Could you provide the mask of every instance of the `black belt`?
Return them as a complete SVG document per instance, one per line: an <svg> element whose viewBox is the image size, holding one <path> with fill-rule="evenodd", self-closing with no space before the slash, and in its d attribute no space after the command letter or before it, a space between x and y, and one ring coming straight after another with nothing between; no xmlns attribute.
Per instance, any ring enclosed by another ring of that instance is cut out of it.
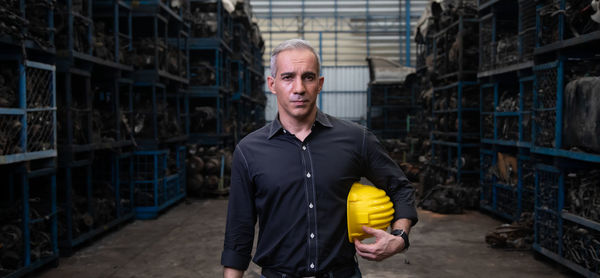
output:
<svg viewBox="0 0 600 278"><path fill-rule="evenodd" d="M356 270L354 265L350 266L347 266L319 272L313 277L320 278L345 278L350 277L354 275ZM277 270L263 268L261 274L266 278L300 278L304 276L299 276L294 274L290 274L282 272L276 271Z"/></svg>

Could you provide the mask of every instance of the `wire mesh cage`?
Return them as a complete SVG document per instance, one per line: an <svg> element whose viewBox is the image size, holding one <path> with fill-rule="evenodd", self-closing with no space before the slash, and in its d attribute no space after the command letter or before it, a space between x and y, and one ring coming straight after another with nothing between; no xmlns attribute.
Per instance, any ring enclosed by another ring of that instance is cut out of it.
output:
<svg viewBox="0 0 600 278"><path fill-rule="evenodd" d="M535 222L535 234L536 242L539 246L556 254L558 254L559 234L559 220L558 216L554 213L544 210L536 210Z"/></svg>
<svg viewBox="0 0 600 278"><path fill-rule="evenodd" d="M4 156L9 155L15 154L23 152L21 143L22 123L21 118L23 117L19 115L0 115L0 134L3 134L0 137L0 155Z"/></svg>
<svg viewBox="0 0 600 278"><path fill-rule="evenodd" d="M531 142L532 134L532 112L534 108L533 103L534 92L535 86L535 80L533 76L529 77L523 78L518 82L520 82L520 86L521 118L520 124L522 133L521 141L527 142Z"/></svg>
<svg viewBox="0 0 600 278"><path fill-rule="evenodd" d="M46 111L29 112L27 118L27 131L28 135L27 140L27 152L35 152L55 149L55 112L51 110Z"/></svg>
<svg viewBox="0 0 600 278"><path fill-rule="evenodd" d="M519 196L517 189L514 187L510 188L508 187L498 186L495 188L496 192L496 208L498 212L508 215L512 219L518 219L520 215L519 206Z"/></svg>
<svg viewBox="0 0 600 278"><path fill-rule="evenodd" d="M522 212L533 212L535 207L535 183L534 170L532 162L529 157L520 156L518 161L519 165L521 188L522 193L521 200L521 204Z"/></svg>
<svg viewBox="0 0 600 278"><path fill-rule="evenodd" d="M596 230L565 221L562 228L563 232L562 238L563 254L564 258L590 271L589 275L596 274L600 274L600 241L597 240L600 238L600 232Z"/></svg>
<svg viewBox="0 0 600 278"><path fill-rule="evenodd" d="M134 187L135 205L137 207L159 207L167 202L168 199L166 186L166 182L168 171L168 150L159 150L157 151L136 151L134 157L134 177L135 183Z"/></svg>
<svg viewBox="0 0 600 278"><path fill-rule="evenodd" d="M493 14L489 14L489 15L482 17L480 21L480 26L479 43L480 47L479 52L479 71L484 71L493 69L494 57L494 49L495 49L493 41L494 39L494 18Z"/></svg>
<svg viewBox="0 0 600 278"><path fill-rule="evenodd" d="M494 203L493 186L494 188L494 158L492 150L486 150L482 149L480 152L481 156L480 160L481 166L481 183L481 205L488 207L492 207Z"/></svg>
<svg viewBox="0 0 600 278"><path fill-rule="evenodd" d="M535 1L525 0L519 0L519 46L521 55L520 60L524 62L527 61L531 61L533 57L533 52L536 45L536 5Z"/></svg>
<svg viewBox="0 0 600 278"><path fill-rule="evenodd" d="M52 156L56 155L50 153L56 150L56 133L55 72L54 66L31 61L15 61L1 61L0 65L4 68L0 71L0 133L0 156L5 156L19 154L27 154L19 158L14 156L3 158L4 163L11 163L29 159L35 155L38 159L41 152L47 153Z"/></svg>
<svg viewBox="0 0 600 278"><path fill-rule="evenodd" d="M554 0L544 6L537 8L537 36L536 43L538 47L543 46L562 40L562 28L559 23L562 21L563 13L561 8L561 4L562 0Z"/></svg>
<svg viewBox="0 0 600 278"><path fill-rule="evenodd" d="M564 211L568 212L591 221L600 222L600 214L597 209L600 205L600 171L595 168L575 171L570 171L565 176L565 198Z"/></svg>
<svg viewBox="0 0 600 278"><path fill-rule="evenodd" d="M552 62L554 63L545 64L534 68L536 76L536 81L535 98L536 100L534 112L535 110L535 143L537 146L550 147L555 147L555 132L557 101L558 81L559 76L558 71L561 66L562 68L562 62Z"/></svg>
<svg viewBox="0 0 600 278"><path fill-rule="evenodd" d="M556 169L547 169L538 167L536 170L536 182L537 180L536 189L536 205L538 208L542 208L556 212L558 211L559 197L559 183L562 177L561 173Z"/></svg>
<svg viewBox="0 0 600 278"><path fill-rule="evenodd" d="M19 276L19 273L25 273L30 272L56 259L58 255L56 232L56 223L55 180L54 166L45 161L39 165L12 164L0 166L0 172L6 181L0 191L0 207L2 212L0 216L0 238L2 238L2 247L0 251L2 262L0 266L0 275L7 277ZM24 169L29 166L29 170Z"/></svg>
<svg viewBox="0 0 600 278"><path fill-rule="evenodd" d="M131 153L125 153L118 156L118 168L119 177L118 175L119 191L119 198L118 202L119 206L119 214L122 216L132 213L134 208L133 195L133 154Z"/></svg>
<svg viewBox="0 0 600 278"><path fill-rule="evenodd" d="M222 3L218 1L214 2L209 2L193 0L194 1L190 1L191 20L191 37L198 38L209 38L214 37L223 40L226 44L230 43L233 37L233 21L231 16L223 7Z"/></svg>

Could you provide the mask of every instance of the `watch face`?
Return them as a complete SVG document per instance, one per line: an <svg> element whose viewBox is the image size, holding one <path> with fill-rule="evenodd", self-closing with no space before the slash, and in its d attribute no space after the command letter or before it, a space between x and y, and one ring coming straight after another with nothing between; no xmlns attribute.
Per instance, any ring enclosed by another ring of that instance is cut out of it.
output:
<svg viewBox="0 0 600 278"><path fill-rule="evenodd" d="M406 233L401 229L397 230L393 230L391 233L392 235L397 236L401 236Z"/></svg>

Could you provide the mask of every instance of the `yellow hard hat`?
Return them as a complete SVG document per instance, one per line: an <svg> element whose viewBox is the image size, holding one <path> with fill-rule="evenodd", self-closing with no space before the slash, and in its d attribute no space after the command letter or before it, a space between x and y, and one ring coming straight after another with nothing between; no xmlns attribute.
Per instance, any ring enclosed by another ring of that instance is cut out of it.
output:
<svg viewBox="0 0 600 278"><path fill-rule="evenodd" d="M365 185L358 183L354 183L349 193L347 200L347 215L348 233L349 241L353 243L355 239L362 240L372 236L362 231L362 226L367 226L373 228L384 230L389 226L394 214L393 204L390 200L385 191L372 186Z"/></svg>

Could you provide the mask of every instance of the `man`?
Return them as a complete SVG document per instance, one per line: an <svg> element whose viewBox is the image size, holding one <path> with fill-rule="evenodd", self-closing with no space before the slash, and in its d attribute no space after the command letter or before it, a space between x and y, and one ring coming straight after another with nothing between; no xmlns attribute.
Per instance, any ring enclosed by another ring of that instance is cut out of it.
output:
<svg viewBox="0 0 600 278"><path fill-rule="evenodd" d="M224 267L224 277L242 277L250 262L256 221L258 217L259 225L258 243L253 261L262 268L262 277L361 277L355 258L355 252L367 260L382 260L404 250L408 233L418 219L414 205L414 191L402 172L386 153L373 134L361 126L322 113L316 106L316 101L325 79L320 76L320 60L314 49L305 41L296 39L283 42L273 50L271 57L271 75L267 79L269 90L277 96L278 116L272 123L250 134L240 141L234 152L226 233L221 262ZM377 186L385 190L394 203L395 213L392 228L405 235L393 235L384 231L363 227L364 231L377 237L374 244L364 244L358 241L353 244L348 241L346 218L346 199L353 183L360 180L363 175Z"/></svg>

